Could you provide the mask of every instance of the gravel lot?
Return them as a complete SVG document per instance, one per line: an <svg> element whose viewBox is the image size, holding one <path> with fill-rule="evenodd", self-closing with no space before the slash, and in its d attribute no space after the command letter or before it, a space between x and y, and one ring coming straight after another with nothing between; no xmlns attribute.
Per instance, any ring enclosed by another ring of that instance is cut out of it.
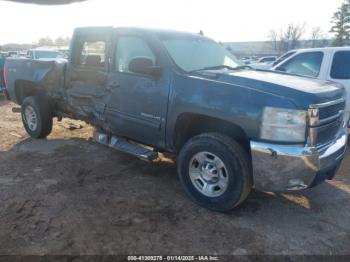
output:
<svg viewBox="0 0 350 262"><path fill-rule="evenodd" d="M19 114L12 113L11 109L14 105L1 99L0 104L0 254L30 254L34 255L51 254L86 254L228 254L289 254L350 255L350 155L347 154L342 167L334 181L325 183L314 189L292 194L278 194L253 192L245 203L235 210L227 214L210 212L193 204L184 194L177 179L174 161L165 158L157 163L147 163L130 156L91 142L92 128L84 123L78 121L66 120L54 124L54 131L47 140L33 140L28 137L22 127ZM73 122L79 129L69 130Z"/></svg>

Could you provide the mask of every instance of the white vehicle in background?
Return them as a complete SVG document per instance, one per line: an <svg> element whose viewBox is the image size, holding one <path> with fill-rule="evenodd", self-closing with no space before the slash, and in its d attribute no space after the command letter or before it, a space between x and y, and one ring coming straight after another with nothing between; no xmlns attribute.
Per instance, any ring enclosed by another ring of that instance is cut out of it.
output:
<svg viewBox="0 0 350 262"><path fill-rule="evenodd" d="M27 58L36 60L49 59L63 58L64 56L62 53L56 50L48 49L44 49L39 48L35 49L32 49L27 51L27 55L26 56Z"/></svg>
<svg viewBox="0 0 350 262"><path fill-rule="evenodd" d="M277 57L275 56L264 56L266 57L262 57L256 62L248 65L255 69L270 69L275 61L276 61Z"/></svg>
<svg viewBox="0 0 350 262"><path fill-rule="evenodd" d="M246 57L242 57L240 60L243 64L247 65L251 65L250 64L255 62L259 59L255 56L244 56Z"/></svg>
<svg viewBox="0 0 350 262"><path fill-rule="evenodd" d="M280 71L292 74L315 78L321 80L332 81L344 85L348 94L347 105L346 107L347 115L350 115L350 47L327 47L325 48L318 48L294 50L289 52L284 55L288 55L288 57L273 66L271 70Z"/></svg>

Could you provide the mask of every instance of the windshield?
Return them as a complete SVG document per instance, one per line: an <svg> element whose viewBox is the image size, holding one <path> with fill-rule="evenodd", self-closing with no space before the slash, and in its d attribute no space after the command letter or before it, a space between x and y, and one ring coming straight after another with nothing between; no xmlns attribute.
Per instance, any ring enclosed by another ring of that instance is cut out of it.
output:
<svg viewBox="0 0 350 262"><path fill-rule="evenodd" d="M49 58L57 58L62 57L60 53L56 51L35 51L35 55L36 59Z"/></svg>
<svg viewBox="0 0 350 262"><path fill-rule="evenodd" d="M225 66L234 68L241 65L232 54L227 51L224 47L217 43L209 39L200 37L193 37L191 38L174 38L166 39L162 40L169 54L176 64L183 70L189 72L203 69L213 67Z"/></svg>

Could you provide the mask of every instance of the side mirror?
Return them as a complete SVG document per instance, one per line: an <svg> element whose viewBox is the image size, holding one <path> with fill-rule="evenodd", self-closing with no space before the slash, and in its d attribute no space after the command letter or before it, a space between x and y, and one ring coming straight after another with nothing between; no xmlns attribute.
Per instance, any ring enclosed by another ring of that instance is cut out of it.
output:
<svg viewBox="0 0 350 262"><path fill-rule="evenodd" d="M161 68L156 66L154 66L153 60L149 58L145 57L135 57L129 62L129 66L128 67L129 71L135 73L139 74L148 75L158 78L160 76L161 72Z"/></svg>

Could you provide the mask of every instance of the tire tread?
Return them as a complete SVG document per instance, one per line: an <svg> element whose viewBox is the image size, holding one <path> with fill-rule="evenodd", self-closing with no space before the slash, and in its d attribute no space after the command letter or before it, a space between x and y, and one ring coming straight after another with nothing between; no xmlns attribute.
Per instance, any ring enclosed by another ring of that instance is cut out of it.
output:
<svg viewBox="0 0 350 262"><path fill-rule="evenodd" d="M226 203L224 208L221 206L217 207L209 206L205 206L205 207L215 211L225 212L230 210L242 203L246 199L250 192L252 187L252 171L249 154L243 148L240 144L231 138L225 135L218 133L204 133L190 139L183 147L180 152L178 159L178 170L182 184L185 185L185 184L180 174L183 163L182 163L185 156L187 150L194 145L198 143L205 143L212 144L213 140L223 145L225 149L230 151L230 153L237 157L242 170L241 174L243 175L243 183L241 192L240 197L238 201L235 200L230 203ZM188 195L197 203L201 205L192 195L189 191L185 186L185 190Z"/></svg>
<svg viewBox="0 0 350 262"><path fill-rule="evenodd" d="M36 110L38 114L38 118L40 122L40 129L35 132L31 131L26 125L23 120L23 123L28 134L33 138L39 139L42 138L46 138L52 131L53 123L53 119L52 114L49 103L45 97L46 96L30 96L25 98L22 104L22 113L23 115L26 105L30 105Z"/></svg>

